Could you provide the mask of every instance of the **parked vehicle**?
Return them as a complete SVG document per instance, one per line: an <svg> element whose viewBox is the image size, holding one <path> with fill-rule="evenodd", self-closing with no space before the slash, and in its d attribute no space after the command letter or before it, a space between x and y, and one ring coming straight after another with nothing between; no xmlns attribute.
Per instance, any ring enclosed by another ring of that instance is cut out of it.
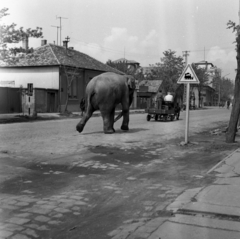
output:
<svg viewBox="0 0 240 239"><path fill-rule="evenodd" d="M153 118L156 121L160 120L167 121L169 120L172 121L175 119L175 111L173 103L164 103L162 104L158 102L154 105L152 105L148 107L145 111L147 114L146 120L149 121Z"/></svg>

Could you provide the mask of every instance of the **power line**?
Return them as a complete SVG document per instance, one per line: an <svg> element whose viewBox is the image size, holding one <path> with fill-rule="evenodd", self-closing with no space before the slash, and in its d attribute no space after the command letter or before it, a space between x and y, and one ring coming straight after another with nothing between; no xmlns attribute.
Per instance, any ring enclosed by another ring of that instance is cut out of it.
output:
<svg viewBox="0 0 240 239"><path fill-rule="evenodd" d="M72 37L72 38L74 41L91 48L100 48L105 51L112 52L117 54L117 53L121 55L123 54L123 52L122 50L118 50L101 46L101 45L96 46L96 45L89 43L83 42L77 39ZM219 47L219 49L209 49L211 48L207 49L206 48L203 50L196 50L186 51L189 52L197 52L201 53L200 52L208 51L212 50L210 51L218 51L220 48L220 50L225 49L234 49L234 46L230 47ZM130 53L132 54L128 54L128 56L144 56L142 55L146 56L155 57L159 57L159 55L148 55L140 53Z"/></svg>

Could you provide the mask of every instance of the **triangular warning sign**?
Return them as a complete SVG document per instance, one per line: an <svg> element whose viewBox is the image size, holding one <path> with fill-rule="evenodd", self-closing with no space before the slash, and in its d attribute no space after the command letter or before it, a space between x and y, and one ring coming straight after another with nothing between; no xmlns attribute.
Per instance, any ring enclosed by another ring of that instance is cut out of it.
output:
<svg viewBox="0 0 240 239"><path fill-rule="evenodd" d="M188 64L183 71L183 72L177 82L178 84L187 83L194 84L198 84L200 83L199 80L190 64Z"/></svg>

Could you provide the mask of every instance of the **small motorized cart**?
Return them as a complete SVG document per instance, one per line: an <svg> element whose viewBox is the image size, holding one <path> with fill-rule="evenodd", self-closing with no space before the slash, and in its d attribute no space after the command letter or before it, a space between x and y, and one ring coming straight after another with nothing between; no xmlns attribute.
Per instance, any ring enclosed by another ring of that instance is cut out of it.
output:
<svg viewBox="0 0 240 239"><path fill-rule="evenodd" d="M164 102L165 101L161 102L157 102L154 104L149 104L148 108L144 110L147 114L147 118L146 116L147 121L150 121L153 117L155 120L156 121L160 120L165 121L173 121L175 118L175 111L173 103Z"/></svg>

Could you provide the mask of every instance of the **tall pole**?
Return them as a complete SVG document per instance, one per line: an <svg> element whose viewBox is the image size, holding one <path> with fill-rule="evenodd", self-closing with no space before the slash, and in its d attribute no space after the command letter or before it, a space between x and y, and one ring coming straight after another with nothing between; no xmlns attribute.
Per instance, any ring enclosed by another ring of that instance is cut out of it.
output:
<svg viewBox="0 0 240 239"><path fill-rule="evenodd" d="M190 92L190 83L186 83L185 85L184 83L184 90L186 90L186 114L185 131L185 144L188 144L188 140L189 128L189 100L190 96L189 98ZM189 54L190 51L183 51L183 55L185 58L185 62L187 68L187 62Z"/></svg>
<svg viewBox="0 0 240 239"><path fill-rule="evenodd" d="M190 51L183 51L183 55L185 58L185 65L187 65L188 58L189 54Z"/></svg>
<svg viewBox="0 0 240 239"><path fill-rule="evenodd" d="M61 27L57 26L52 26L51 24L51 27L53 27L57 28L57 46L58 44L58 29Z"/></svg>
<svg viewBox="0 0 240 239"><path fill-rule="evenodd" d="M238 14L239 18L239 26L240 24L240 0L239 1L239 10Z"/></svg>
<svg viewBox="0 0 240 239"><path fill-rule="evenodd" d="M61 31L62 27L61 23L61 19L67 19L69 18L59 17L55 17L60 19L60 47L62 43L61 40Z"/></svg>
<svg viewBox="0 0 240 239"><path fill-rule="evenodd" d="M183 57L185 57L185 66L187 66L188 59L189 53L191 51L183 51ZM187 87L185 83L184 85L184 90L183 103L187 104L186 103L186 97Z"/></svg>

